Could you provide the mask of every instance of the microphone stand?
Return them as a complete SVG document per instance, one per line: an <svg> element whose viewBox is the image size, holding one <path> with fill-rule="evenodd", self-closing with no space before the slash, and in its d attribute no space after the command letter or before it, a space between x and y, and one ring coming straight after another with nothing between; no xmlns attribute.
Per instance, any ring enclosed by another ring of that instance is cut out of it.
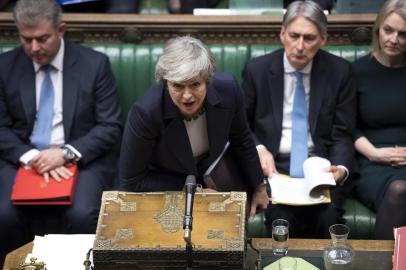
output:
<svg viewBox="0 0 406 270"><path fill-rule="evenodd" d="M196 189L196 180L194 175L188 175L186 179L185 186L185 191L186 195L185 200L185 212L183 225L184 233L184 240L186 244L187 268L188 269L192 269L193 262L192 251L193 253L193 248L191 239L191 235L193 219L192 213L193 211L193 206L194 196Z"/></svg>

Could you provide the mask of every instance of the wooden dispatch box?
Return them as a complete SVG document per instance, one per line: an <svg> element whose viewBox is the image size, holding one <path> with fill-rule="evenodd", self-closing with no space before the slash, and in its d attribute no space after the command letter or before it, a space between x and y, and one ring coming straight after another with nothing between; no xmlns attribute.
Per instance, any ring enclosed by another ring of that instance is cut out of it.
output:
<svg viewBox="0 0 406 270"><path fill-rule="evenodd" d="M142 269L186 269L187 256L184 238L183 222L185 202L185 192L170 192L136 193L112 191L103 192L101 207L93 251L94 266L96 270L113 269L127 270ZM219 192L217 193L196 193L194 198L193 217L193 224L191 237L193 245L193 269L243 269L246 246L244 241L245 233L245 220L246 192Z"/></svg>

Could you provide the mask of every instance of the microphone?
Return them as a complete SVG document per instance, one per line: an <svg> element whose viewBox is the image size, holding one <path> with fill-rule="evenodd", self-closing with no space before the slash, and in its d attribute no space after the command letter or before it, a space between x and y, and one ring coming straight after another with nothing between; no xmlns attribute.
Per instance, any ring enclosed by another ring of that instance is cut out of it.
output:
<svg viewBox="0 0 406 270"><path fill-rule="evenodd" d="M187 244L191 245L191 234L193 219L192 213L193 211L193 202L196 189L196 179L194 175L188 175L186 179L185 186L185 191L186 195L185 202L185 212L183 224L184 234L184 240L185 240Z"/></svg>

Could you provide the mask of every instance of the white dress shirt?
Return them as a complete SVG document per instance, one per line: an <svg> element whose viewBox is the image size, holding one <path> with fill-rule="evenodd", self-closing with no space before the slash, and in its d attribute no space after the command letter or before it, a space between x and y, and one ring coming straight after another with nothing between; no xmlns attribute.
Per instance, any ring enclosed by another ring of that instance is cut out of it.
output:
<svg viewBox="0 0 406 270"><path fill-rule="evenodd" d="M289 62L285 53L284 56L284 90L283 109L282 132L281 140L279 150L280 154L281 153L287 154L291 152L292 128L292 120L293 104L295 92L296 84L295 72L296 70ZM310 81L310 74L312 66L312 61L301 70L299 70L302 74L305 92L307 107L309 107ZM307 144L310 154L312 151L314 146L308 124L308 139Z"/></svg>
<svg viewBox="0 0 406 270"><path fill-rule="evenodd" d="M53 118L52 129L49 147L59 147L65 144L63 121L63 61L65 46L63 38L61 38L61 45L57 54L50 64L54 67L50 72L51 79L54 89L54 111ZM41 87L43 81L45 77L45 72L41 69L41 65L34 62L33 63L35 74L36 103L37 112L39 104ZM40 151L36 149L32 149L24 153L20 158L20 162L27 166L30 160L36 156ZM70 145L65 145L68 147L74 152L77 157L81 158L80 152ZM34 125L34 130L37 123L37 120L35 120Z"/></svg>
<svg viewBox="0 0 406 270"><path fill-rule="evenodd" d="M201 157L207 153L208 153L209 149L208 135L207 130L207 126L206 113L204 113L197 118L189 121L185 120L184 121L187 132L192 150L193 155L197 162L199 161L199 157Z"/></svg>

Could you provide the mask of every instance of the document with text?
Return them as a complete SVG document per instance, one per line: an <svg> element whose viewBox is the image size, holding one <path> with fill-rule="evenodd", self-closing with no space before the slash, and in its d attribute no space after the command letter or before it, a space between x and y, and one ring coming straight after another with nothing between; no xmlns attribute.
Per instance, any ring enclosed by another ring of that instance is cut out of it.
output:
<svg viewBox="0 0 406 270"><path fill-rule="evenodd" d="M336 185L332 172L327 172L326 170L331 164L329 160L319 157L310 157L303 163L304 178L293 178L287 175L281 174L274 174L268 181L271 187L272 195L272 202L275 204L298 205L312 205L326 203L331 203L330 191L329 188Z"/></svg>

